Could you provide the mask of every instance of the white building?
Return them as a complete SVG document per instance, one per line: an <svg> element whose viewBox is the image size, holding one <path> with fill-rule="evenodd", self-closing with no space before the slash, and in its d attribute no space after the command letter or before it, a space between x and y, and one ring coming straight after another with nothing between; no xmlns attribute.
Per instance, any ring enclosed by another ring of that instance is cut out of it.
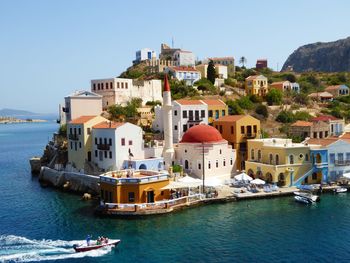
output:
<svg viewBox="0 0 350 263"><path fill-rule="evenodd" d="M69 122L72 120L84 115L100 115L102 112L102 96L99 95L93 92L87 91L77 91L64 98L65 102L64 107L60 107L60 113L61 119L60 117L61 122L59 123L64 124Z"/></svg>
<svg viewBox="0 0 350 263"><path fill-rule="evenodd" d="M165 72L171 75L175 78L180 81L184 80L188 86L189 84L191 87L194 83L195 82L201 79L201 75L200 71L196 70L195 68L189 67L167 67L165 70Z"/></svg>
<svg viewBox="0 0 350 263"><path fill-rule="evenodd" d="M135 64L140 63L142 61L154 59L156 59L156 52L154 50L147 48L143 48L143 49L136 51L135 61L134 59L133 63Z"/></svg>
<svg viewBox="0 0 350 263"><path fill-rule="evenodd" d="M295 82L291 82L287 80L286 81L274 82L270 84L270 88L278 89L279 90L283 92L291 91L293 92L300 93L300 86L299 84Z"/></svg>
<svg viewBox="0 0 350 263"><path fill-rule="evenodd" d="M180 141L183 135L189 128L198 124L208 124L208 105L201 100L190 100L180 99L172 102L172 115L173 137L173 142L176 143ZM163 124L164 122L164 118L162 108L158 106L159 107L155 107L155 119L153 123L153 129L159 131L164 132L164 128Z"/></svg>
<svg viewBox="0 0 350 263"><path fill-rule="evenodd" d="M112 78L108 79L103 79L91 80L91 90L96 93L102 96L102 100L103 108L105 109L112 105L116 104L120 104L124 106L129 101L133 98L142 98L142 104L145 105L147 101L162 101L162 91L161 80L136 80L121 78Z"/></svg>
<svg viewBox="0 0 350 263"><path fill-rule="evenodd" d="M176 66L182 66L191 67L195 66L195 56L193 52L189 51L181 50L177 50L173 55L173 60Z"/></svg>
<svg viewBox="0 0 350 263"><path fill-rule="evenodd" d="M228 77L228 71L227 66L222 65L218 64L216 64L215 67L216 74L219 79L227 79ZM194 67L199 71L200 71L202 77L207 78L207 74L208 64L201 64Z"/></svg>
<svg viewBox="0 0 350 263"><path fill-rule="evenodd" d="M138 159L144 159L143 140L143 132L140 127L130 123L124 123L105 121L92 126L92 150L93 154L92 161L99 167L105 170L118 170L128 168L126 162L127 160Z"/></svg>
<svg viewBox="0 0 350 263"><path fill-rule="evenodd" d="M226 180L230 179L235 169L236 153L234 149L229 145L227 141L223 139L219 131L213 127L208 125L196 125L184 133L182 139L175 148L176 163L181 164L185 172L197 178L203 179L203 170L204 168L205 181L209 182L216 179L222 183ZM204 164L203 161L203 156L204 158Z"/></svg>

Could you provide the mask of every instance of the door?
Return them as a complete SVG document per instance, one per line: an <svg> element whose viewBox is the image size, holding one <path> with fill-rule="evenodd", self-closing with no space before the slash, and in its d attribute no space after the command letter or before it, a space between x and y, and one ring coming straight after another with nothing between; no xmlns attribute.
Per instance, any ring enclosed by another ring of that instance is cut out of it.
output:
<svg viewBox="0 0 350 263"><path fill-rule="evenodd" d="M148 191L147 194L147 203L154 203L154 191Z"/></svg>

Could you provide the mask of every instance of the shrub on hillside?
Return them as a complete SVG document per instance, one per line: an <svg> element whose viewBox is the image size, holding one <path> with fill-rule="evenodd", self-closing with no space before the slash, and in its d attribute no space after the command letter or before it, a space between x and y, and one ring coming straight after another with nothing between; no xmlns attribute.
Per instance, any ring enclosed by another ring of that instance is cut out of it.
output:
<svg viewBox="0 0 350 263"><path fill-rule="evenodd" d="M265 117L266 119L268 116L268 110L266 106L261 104L260 104L256 107L255 111L256 113Z"/></svg>
<svg viewBox="0 0 350 263"><path fill-rule="evenodd" d="M230 116L231 115L240 115L244 113L244 112L240 106L239 106L237 102L232 100L227 100L229 101L226 101L227 106L228 106Z"/></svg>
<svg viewBox="0 0 350 263"><path fill-rule="evenodd" d="M250 97L244 96L246 97L243 97L238 100L237 101L238 105L243 109L245 109L250 110L254 108L254 104L253 103L249 98Z"/></svg>
<svg viewBox="0 0 350 263"><path fill-rule="evenodd" d="M297 120L307 121L311 119L312 117L308 112L304 111L299 111L294 114L294 119Z"/></svg>
<svg viewBox="0 0 350 263"><path fill-rule="evenodd" d="M262 102L262 98L256 95L250 95L249 98L253 103L261 103Z"/></svg>
<svg viewBox="0 0 350 263"><path fill-rule="evenodd" d="M282 103L283 93L279 90L275 89L271 89L266 95L266 100L269 106L270 105L280 105Z"/></svg>
<svg viewBox="0 0 350 263"><path fill-rule="evenodd" d="M285 111L281 111L276 118L276 121L283 123L292 123L294 120L294 114L291 112L287 111L283 110Z"/></svg>

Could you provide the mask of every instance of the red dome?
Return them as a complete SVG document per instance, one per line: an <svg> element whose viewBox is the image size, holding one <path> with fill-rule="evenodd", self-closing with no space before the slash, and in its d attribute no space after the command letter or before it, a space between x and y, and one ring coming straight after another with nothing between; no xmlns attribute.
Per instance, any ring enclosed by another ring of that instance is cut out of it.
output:
<svg viewBox="0 0 350 263"><path fill-rule="evenodd" d="M184 134L182 138L181 143L204 143L219 142L223 140L223 139L219 131L213 127L208 125L202 124L198 125L196 125L187 130Z"/></svg>

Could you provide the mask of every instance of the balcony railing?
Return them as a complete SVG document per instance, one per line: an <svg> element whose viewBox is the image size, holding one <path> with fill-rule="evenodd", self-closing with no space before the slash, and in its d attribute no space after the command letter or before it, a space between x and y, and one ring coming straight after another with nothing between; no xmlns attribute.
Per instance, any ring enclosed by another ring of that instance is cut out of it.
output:
<svg viewBox="0 0 350 263"><path fill-rule="evenodd" d="M108 144L97 144L97 148L98 150L102 150L109 151L110 149L110 145Z"/></svg>
<svg viewBox="0 0 350 263"><path fill-rule="evenodd" d="M345 166L350 165L350 160L335 160L334 164L336 165L334 166Z"/></svg>
<svg viewBox="0 0 350 263"><path fill-rule="evenodd" d="M75 140L75 141L79 140L79 136L76 134L69 134L68 138L71 140Z"/></svg>
<svg viewBox="0 0 350 263"><path fill-rule="evenodd" d="M199 118L191 118L191 116L188 120L188 122L193 123L198 123L203 121L203 119Z"/></svg>

